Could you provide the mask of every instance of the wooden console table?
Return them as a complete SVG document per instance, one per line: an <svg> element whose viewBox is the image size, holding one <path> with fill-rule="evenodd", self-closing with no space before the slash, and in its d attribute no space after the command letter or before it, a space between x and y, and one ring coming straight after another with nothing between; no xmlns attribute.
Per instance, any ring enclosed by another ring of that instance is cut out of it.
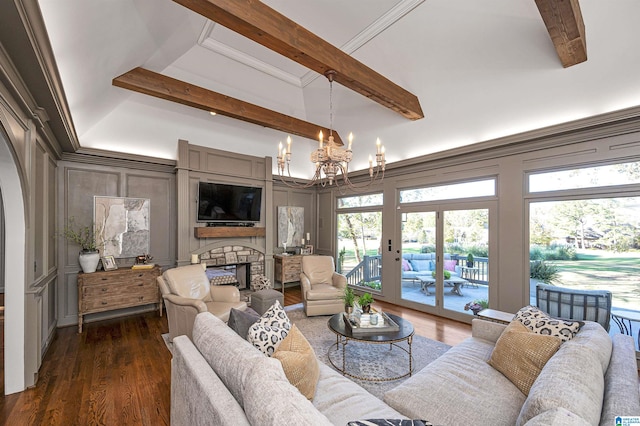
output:
<svg viewBox="0 0 640 426"><path fill-rule="evenodd" d="M83 317L88 314L150 304L158 304L159 315L162 316L162 298L155 278L161 275L161 267L157 265L150 269L135 269L126 268L110 271L100 271L86 274L82 272L78 273L78 331L82 334Z"/></svg>
<svg viewBox="0 0 640 426"><path fill-rule="evenodd" d="M285 283L300 281L302 255L274 255L275 265L275 269L274 280L280 282L282 291L284 295Z"/></svg>

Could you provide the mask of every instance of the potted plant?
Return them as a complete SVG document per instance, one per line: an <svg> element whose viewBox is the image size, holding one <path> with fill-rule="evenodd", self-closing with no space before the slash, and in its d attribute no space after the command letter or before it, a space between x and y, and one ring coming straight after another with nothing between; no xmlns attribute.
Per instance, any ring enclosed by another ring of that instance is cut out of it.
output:
<svg viewBox="0 0 640 426"><path fill-rule="evenodd" d="M469 253L467 256L466 266L470 268L472 268L474 265L474 257L472 253Z"/></svg>
<svg viewBox="0 0 640 426"><path fill-rule="evenodd" d="M447 280L451 278L451 272L447 270L445 270L443 271L444 279ZM435 278L436 276L436 271L432 271L432 277Z"/></svg>
<svg viewBox="0 0 640 426"><path fill-rule="evenodd" d="M360 296L358 300L358 304L361 306L363 313L370 313L371 305L374 301L374 300L371 294L365 292Z"/></svg>
<svg viewBox="0 0 640 426"><path fill-rule="evenodd" d="M100 259L99 251L96 246L95 231L94 227L79 225L75 222L75 217L70 217L61 234L67 240L80 246L81 250L79 253L79 262L83 272L86 273L90 273L95 272Z"/></svg>
<svg viewBox="0 0 640 426"><path fill-rule="evenodd" d="M486 309L490 306L487 299L478 299L473 301L466 304L465 303L464 310L466 311L470 310L472 311L474 315L479 315L478 314L481 310Z"/></svg>
<svg viewBox="0 0 640 426"><path fill-rule="evenodd" d="M344 302L345 307L345 311L349 314L353 311L353 306L355 302L356 297L354 292L353 289L348 286L345 286L343 294L342 299Z"/></svg>

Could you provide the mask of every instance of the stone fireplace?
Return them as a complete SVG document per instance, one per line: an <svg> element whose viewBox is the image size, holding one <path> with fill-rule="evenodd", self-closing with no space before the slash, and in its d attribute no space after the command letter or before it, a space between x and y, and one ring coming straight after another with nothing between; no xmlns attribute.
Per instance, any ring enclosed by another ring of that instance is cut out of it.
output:
<svg viewBox="0 0 640 426"><path fill-rule="evenodd" d="M201 263L206 263L208 269L214 267L224 269L231 271L235 271L239 289L250 289L251 283L256 276L265 274L265 270L264 253L257 247L251 247L246 245L240 244L227 243L226 245L218 246L206 249L204 252L193 254L199 254Z"/></svg>

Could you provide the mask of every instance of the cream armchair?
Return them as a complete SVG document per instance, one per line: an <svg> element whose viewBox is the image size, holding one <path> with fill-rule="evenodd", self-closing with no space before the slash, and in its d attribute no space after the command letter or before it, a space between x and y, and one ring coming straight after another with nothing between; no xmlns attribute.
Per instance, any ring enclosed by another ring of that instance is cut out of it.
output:
<svg viewBox="0 0 640 426"><path fill-rule="evenodd" d="M344 311L344 303L342 299L343 293L347 283L345 276L336 272L333 257L329 256L303 256L300 278L304 308L307 316L324 315L330 315Z"/></svg>
<svg viewBox="0 0 640 426"><path fill-rule="evenodd" d="M165 304L169 326L170 342L175 337L181 335L187 335L191 340L193 325L196 315L202 312L209 312L226 322L232 308L243 310L247 309L247 303L240 301L240 294L238 289L232 285L216 286L210 285L202 266L198 264L169 269L156 279L162 293Z"/></svg>

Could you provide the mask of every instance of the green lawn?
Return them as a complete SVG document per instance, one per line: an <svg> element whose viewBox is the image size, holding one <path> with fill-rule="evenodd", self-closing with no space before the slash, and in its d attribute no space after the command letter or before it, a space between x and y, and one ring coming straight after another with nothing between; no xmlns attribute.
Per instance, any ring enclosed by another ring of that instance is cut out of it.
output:
<svg viewBox="0 0 640 426"><path fill-rule="evenodd" d="M612 291L614 296L613 301L614 306L636 309L640 309L640 253L617 253L597 251L578 252L578 261L547 261L557 266L560 271L560 276L558 281L554 283L555 285L587 289L604 289Z"/></svg>

